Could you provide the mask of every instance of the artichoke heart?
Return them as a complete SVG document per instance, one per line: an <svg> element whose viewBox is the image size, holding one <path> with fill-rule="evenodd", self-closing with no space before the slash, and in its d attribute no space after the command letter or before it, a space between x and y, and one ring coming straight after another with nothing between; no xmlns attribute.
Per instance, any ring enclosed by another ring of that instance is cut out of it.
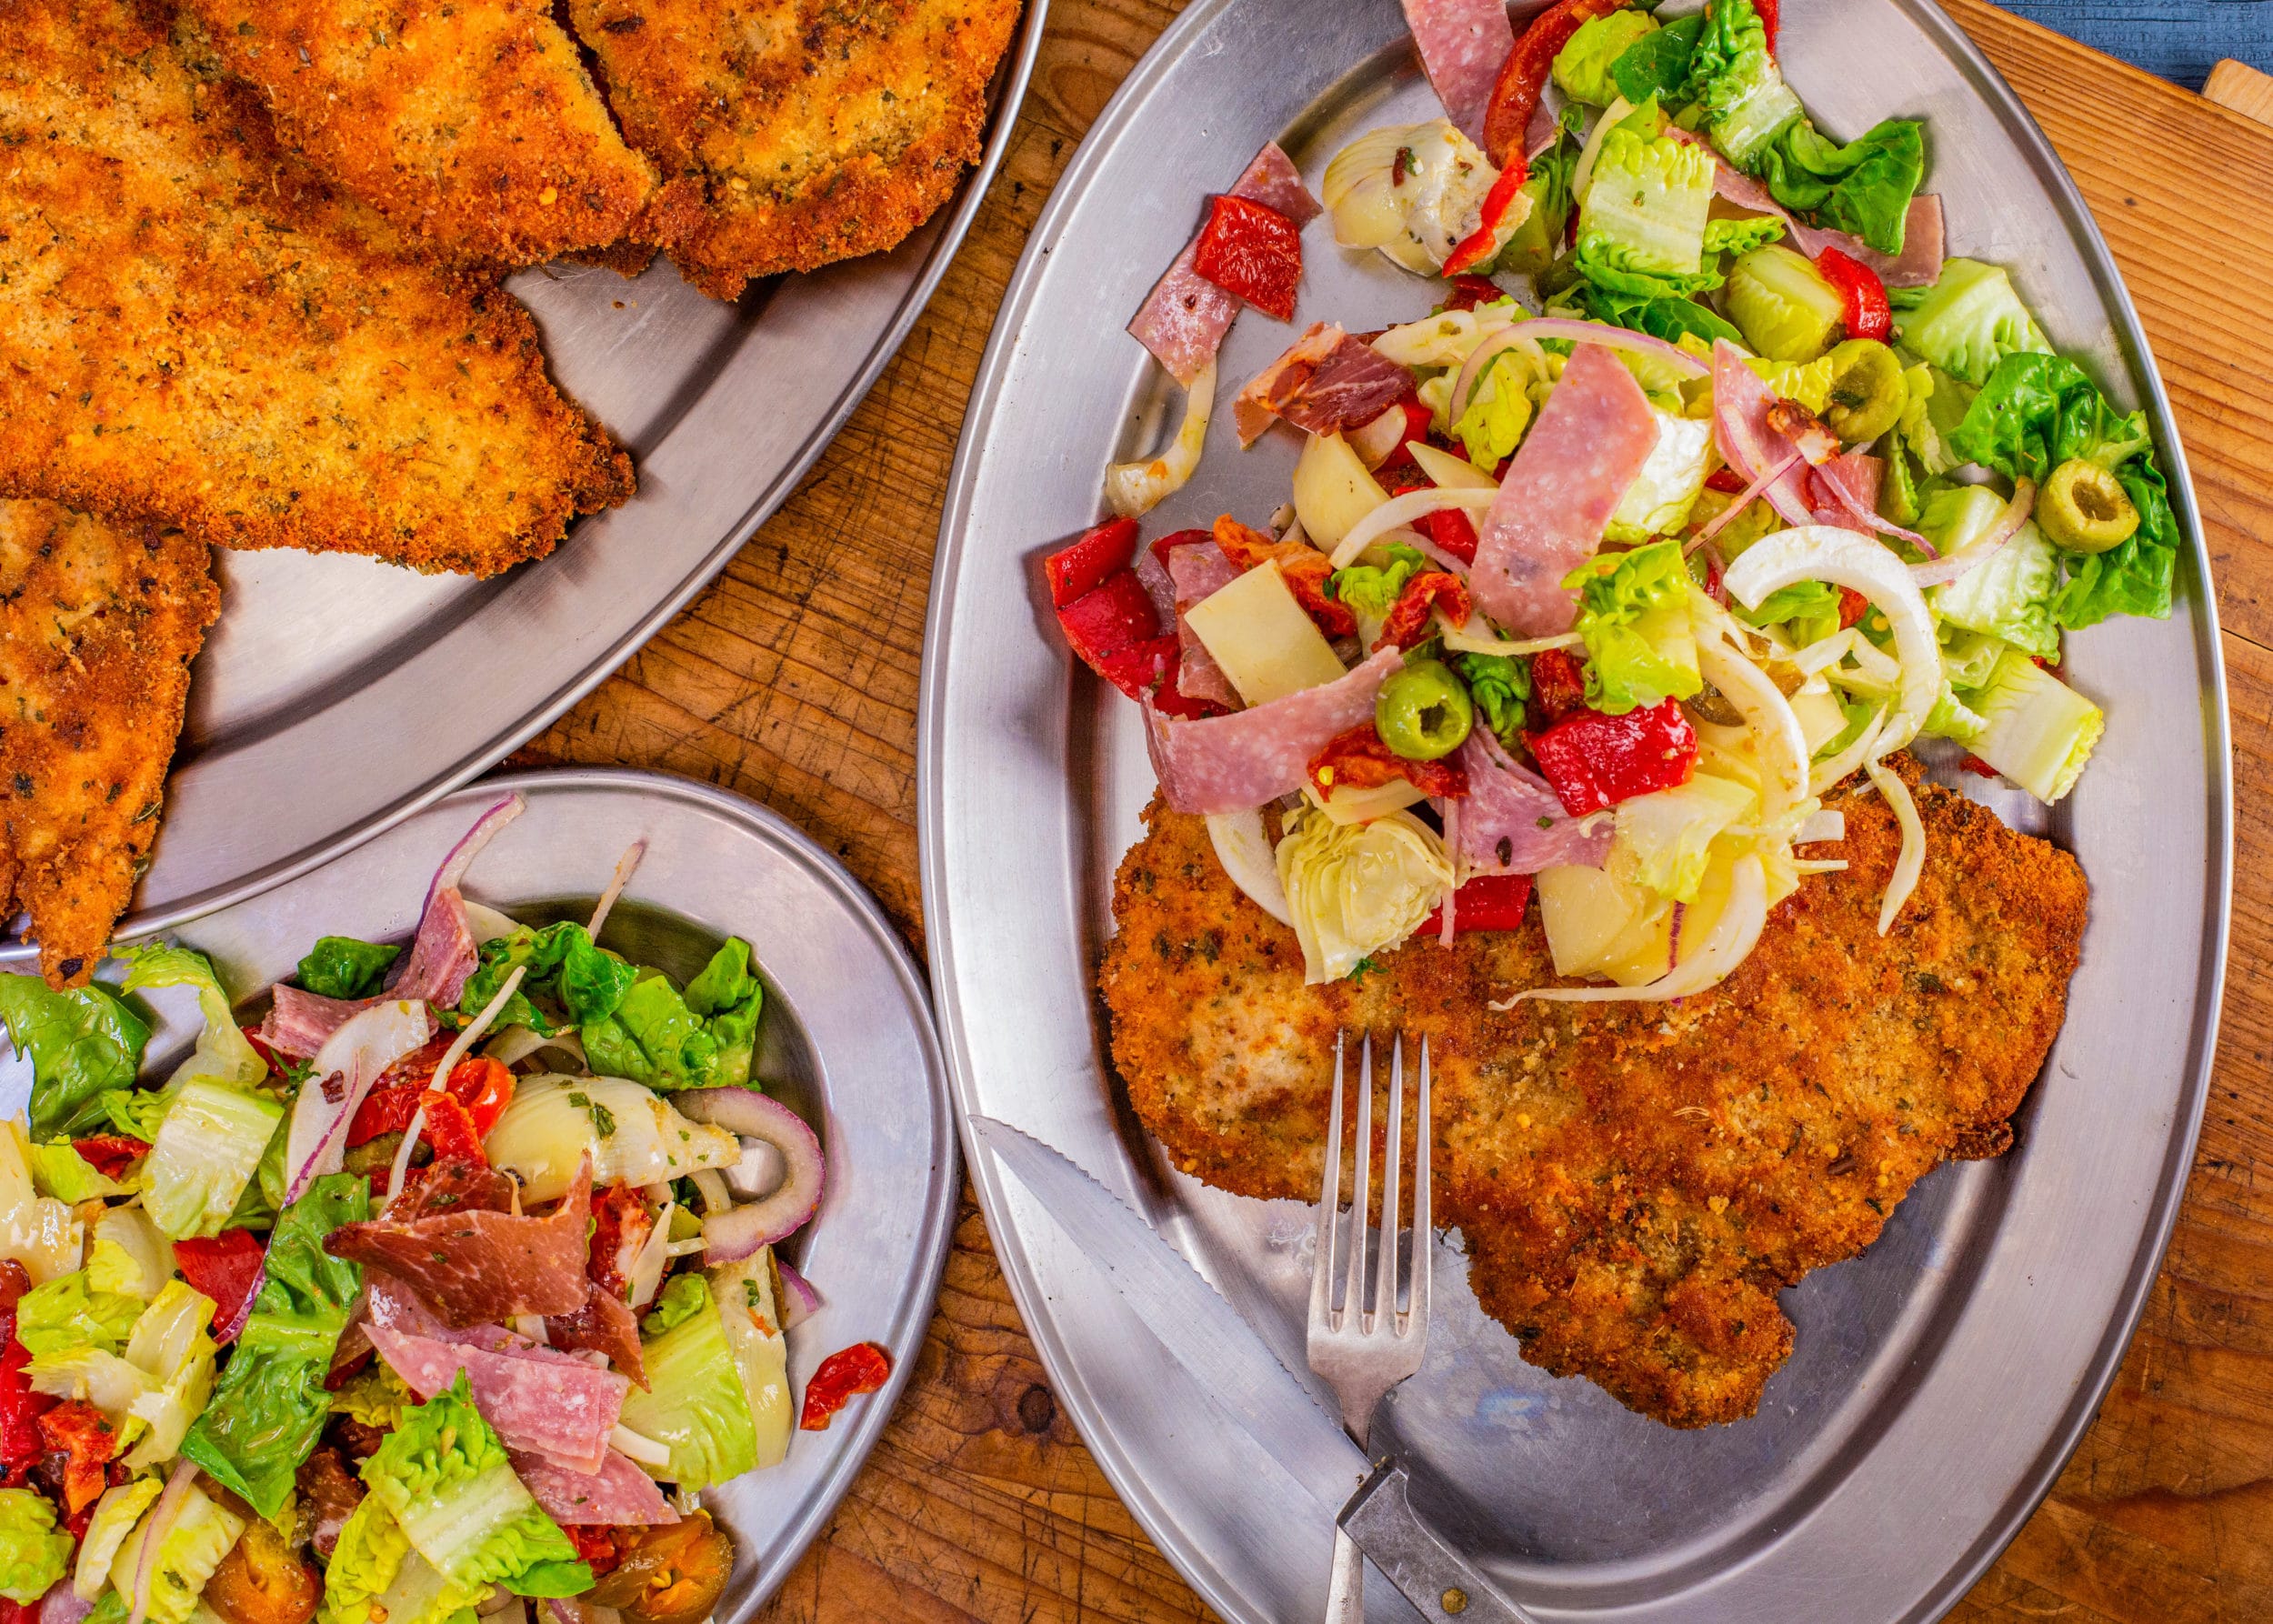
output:
<svg viewBox="0 0 2273 1624"><path fill-rule="evenodd" d="M1372 953L1400 944L1421 926L1454 883L1455 871L1438 837L1409 812L1397 811L1362 824L1341 824L1307 808L1289 815L1277 854L1277 868L1305 957L1307 983L1318 985L1344 978Z"/></svg>

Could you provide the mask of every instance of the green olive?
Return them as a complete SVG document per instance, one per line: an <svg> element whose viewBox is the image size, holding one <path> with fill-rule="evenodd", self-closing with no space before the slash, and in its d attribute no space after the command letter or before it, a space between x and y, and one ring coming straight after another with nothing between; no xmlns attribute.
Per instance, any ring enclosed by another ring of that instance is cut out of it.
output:
<svg viewBox="0 0 2273 1624"><path fill-rule="evenodd" d="M1835 373L1825 422L1849 446L1866 445L1878 438L1897 425L1908 400L1908 387L1900 361L1887 345L1869 339L1848 339L1829 352Z"/></svg>
<svg viewBox="0 0 2273 1624"><path fill-rule="evenodd" d="M1473 726L1473 702L1465 687L1442 662L1426 659L1410 662L1384 683L1376 703L1376 729L1392 752L1409 760L1437 760L1460 747Z"/></svg>
<svg viewBox="0 0 2273 1624"><path fill-rule="evenodd" d="M2056 546L2071 552L2088 554L2106 553L2131 537L2138 528L2140 516L2114 473L2088 459L2078 458L2063 463L2052 473L2038 500L2034 515L2040 528Z"/></svg>

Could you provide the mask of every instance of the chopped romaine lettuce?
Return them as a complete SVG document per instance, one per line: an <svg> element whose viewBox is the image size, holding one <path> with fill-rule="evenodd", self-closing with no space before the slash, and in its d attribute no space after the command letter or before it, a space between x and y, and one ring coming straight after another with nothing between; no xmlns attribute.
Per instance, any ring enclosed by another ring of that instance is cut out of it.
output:
<svg viewBox="0 0 2273 1624"><path fill-rule="evenodd" d="M69 1203L130 1194L139 1186L124 1184L103 1174L87 1162L66 1138L49 1145L27 1145L27 1155L35 1186L40 1194Z"/></svg>
<svg viewBox="0 0 2273 1624"><path fill-rule="evenodd" d="M1968 747L1976 742L1987 726L1985 719L1969 707L1949 681L1945 678L1941 693L1920 730L1927 735L1948 739Z"/></svg>
<svg viewBox="0 0 2273 1624"><path fill-rule="evenodd" d="M703 1022L717 1048L702 1080L709 1088L746 1085L764 1001L763 984L751 967L752 956L749 945L737 937L728 937L686 987L685 997L688 1009Z"/></svg>
<svg viewBox="0 0 2273 1624"><path fill-rule="evenodd" d="M1714 194L1715 157L1705 148L1667 137L1651 139L1621 124L1602 142L1586 194L1580 201L1580 228L1574 262L1582 276L1601 286L1627 293L1680 295L1717 285L1718 277L1705 266L1703 256L1707 216Z"/></svg>
<svg viewBox="0 0 2273 1624"><path fill-rule="evenodd" d="M1701 13L1675 20L1657 30L1638 36L1612 65L1610 75L1615 92L1637 106L1654 96L1670 101L1676 97L1690 75L1692 57L1705 21Z"/></svg>
<svg viewBox="0 0 2273 1624"><path fill-rule="evenodd" d="M1377 566L1357 564L1336 572L1328 580L1327 593L1357 612L1377 620L1387 617L1412 576L1427 568L1429 560L1416 549L1392 543L1386 548L1388 563Z"/></svg>
<svg viewBox="0 0 2273 1624"><path fill-rule="evenodd" d="M2058 801L2072 787L2105 729L2101 710L2017 650L2008 650L2000 659L1988 685L1969 697L1984 724L1969 746L1973 753L2009 779L2047 803Z"/></svg>
<svg viewBox="0 0 2273 1624"><path fill-rule="evenodd" d="M114 1131L151 1143L155 1141L161 1123L175 1097L170 1091L129 1088L106 1089L97 1099L106 1124Z"/></svg>
<svg viewBox="0 0 2273 1624"><path fill-rule="evenodd" d="M96 1504L83 1538L73 1572L73 1589L83 1601L94 1601L106 1587L116 1551L162 1491L162 1482L155 1477L143 1477L107 1488Z"/></svg>
<svg viewBox="0 0 2273 1624"><path fill-rule="evenodd" d="M1466 652L1451 654L1448 660L1467 687L1474 705L1485 726L1506 746L1512 747L1526 721L1525 703L1532 693L1529 666L1513 657Z"/></svg>
<svg viewBox="0 0 2273 1624"><path fill-rule="evenodd" d="M1789 125L1803 115L1800 101L1785 82L1770 53L1765 25L1751 0L1710 0L1692 55L1684 95L1701 107L1714 144L1740 167L1748 169Z"/></svg>
<svg viewBox="0 0 2273 1624"><path fill-rule="evenodd" d="M264 1229L273 1227L288 1183L285 1160L290 1135L290 1114L288 1110L279 1120L257 1164L253 1179L249 1180L224 1228Z"/></svg>
<svg viewBox="0 0 2273 1624"><path fill-rule="evenodd" d="M1574 101L1607 108L1621 94L1613 81L1614 69L1631 46L1657 30L1657 24L1645 13L1622 9L1587 21L1578 27L1555 58L1552 71L1555 83ZM1628 97L1637 103L1646 97Z"/></svg>
<svg viewBox="0 0 2273 1624"><path fill-rule="evenodd" d="M573 1595L592 1583L591 1569L578 1560L575 1548L516 1478L503 1445L472 1403L467 1378L462 1370L452 1385L421 1405L410 1407L361 1470L370 1495L394 1518L410 1546L445 1578L464 1584L497 1583L519 1594Z"/></svg>
<svg viewBox="0 0 2273 1624"><path fill-rule="evenodd" d="M1677 343L1687 335L1703 340L1707 346L1720 337L1740 345L1745 341L1741 332L1714 311L1693 298L1623 294L1582 281L1567 294L1583 316ZM1707 247L1711 247L1709 226ZM1629 352L1620 358L1633 360Z"/></svg>
<svg viewBox="0 0 2273 1624"><path fill-rule="evenodd" d="M2037 526L2028 523L1998 551L1950 584L1932 589L1928 596L1938 619L1948 626L1996 635L2029 654L2050 659L2058 656L2060 631L2052 616L2052 602L2058 585L2058 556ZM1928 503L1928 515L1946 493L1938 493Z"/></svg>
<svg viewBox="0 0 2273 1624"><path fill-rule="evenodd" d="M643 968L606 1019L582 1024L580 1033L592 1070L602 1075L626 1078L661 1092L723 1085L730 1079L746 1080L755 1016L745 1021L737 1007L705 1016L696 1011L663 972Z"/></svg>
<svg viewBox="0 0 2273 1624"><path fill-rule="evenodd" d="M1747 609L1739 604L1731 606L1732 613L1746 623L1759 627L1784 626L1794 647L1803 647L1837 631L1841 602L1837 589L1823 582L1806 581L1774 591L1755 608Z"/></svg>
<svg viewBox="0 0 2273 1624"><path fill-rule="evenodd" d="M296 1469L314 1448L332 1407L325 1382L335 1344L361 1284L358 1267L323 1251L323 1241L337 1226L369 1217L369 1188L360 1176L344 1173L318 1178L280 1217L270 1238L264 1282L216 1391L181 1444L182 1451L267 1518L275 1518L293 1490Z"/></svg>
<svg viewBox="0 0 2273 1624"><path fill-rule="evenodd" d="M382 1360L375 1360L328 1395L330 1413L345 1415L361 1424L381 1431L391 1430L397 1423L404 1408L418 1401L413 1392Z"/></svg>
<svg viewBox="0 0 2273 1624"><path fill-rule="evenodd" d="M169 1245L137 1206L117 1206L108 1208L95 1223L85 1271L91 1290L122 1295L147 1302L155 1299L173 1277L175 1265Z"/></svg>
<svg viewBox="0 0 2273 1624"><path fill-rule="evenodd" d="M752 1469L756 1455L754 1424L741 1377L715 1304L703 1284L703 1308L657 1336L643 1337L643 1358L649 1382L647 1390L631 1389L620 1413L623 1426L665 1445L671 1451L668 1466L651 1469L684 1489L697 1490Z"/></svg>
<svg viewBox="0 0 2273 1624"><path fill-rule="evenodd" d="M87 1272L80 1270L35 1288L19 1300L16 1308L16 1338L35 1356L71 1352L91 1348L115 1354L122 1350L145 1305L138 1298L92 1288Z"/></svg>
<svg viewBox="0 0 2273 1624"><path fill-rule="evenodd" d="M73 1553L75 1540L69 1532L57 1529L54 1505L42 1494L28 1489L0 1489L0 1595L20 1604L33 1604L63 1578Z"/></svg>
<svg viewBox="0 0 2273 1624"><path fill-rule="evenodd" d="M2003 267L1962 257L1946 261L1938 282L1915 296L1901 315L1898 332L1907 347L1945 372L1975 386L1984 385L2005 358L2020 354L2050 354L2052 346L2013 287Z"/></svg>
<svg viewBox="0 0 2273 1624"><path fill-rule="evenodd" d="M1659 434L1641 472L1621 499L1606 530L1609 540L1636 544L1679 530L1685 525L1710 474L1713 461L1714 425L1710 420L1683 417L1652 406Z"/></svg>
<svg viewBox="0 0 2273 1624"><path fill-rule="evenodd" d="M1749 357L1746 364L1782 398L1792 400L1818 416L1827 410L1837 370L1833 358L1828 354L1810 362L1776 362Z"/></svg>
<svg viewBox="0 0 2273 1624"><path fill-rule="evenodd" d="M144 1168L145 1208L164 1233L175 1239L216 1235L225 1226L255 1174L285 1111L275 1100L201 1075L182 1087L166 1109Z"/></svg>
<svg viewBox="0 0 2273 1624"><path fill-rule="evenodd" d="M1757 797L1753 788L1727 777L1698 771L1687 785L1627 798L1618 804L1609 870L1627 883L1647 888L1671 901L1697 902L1709 861L1713 839L1756 807Z"/></svg>
<svg viewBox="0 0 2273 1624"><path fill-rule="evenodd" d="M1704 236L1704 249L1708 254L1724 252L1740 255L1784 238L1787 229L1784 220L1773 216L1709 220Z"/></svg>
<svg viewBox="0 0 2273 1624"><path fill-rule="evenodd" d="M171 1280L136 1323L125 1352L125 1362L144 1374L146 1388L128 1406L126 1426L121 1429L122 1442L139 1434L141 1439L124 1456L126 1466L137 1470L173 1460L193 1420L204 1411L211 1397L218 1349L208 1333L215 1303L180 1280Z"/></svg>
<svg viewBox="0 0 2273 1624"><path fill-rule="evenodd" d="M61 993L51 991L37 975L0 975L0 1015L15 1051L28 1059L35 1072L29 1108L30 1132L43 1140L98 1131L107 1119L100 1098L108 1090L133 1088L149 1034L148 1024L109 988L95 982Z"/></svg>
<svg viewBox="0 0 2273 1624"><path fill-rule="evenodd" d="M1806 257L1786 246L1771 243L1742 255L1731 266L1723 303L1751 346L1761 356L1776 362L1810 362L1824 356L1845 318L1845 300Z"/></svg>
<svg viewBox="0 0 2273 1624"><path fill-rule="evenodd" d="M35 1188L24 1126L19 1119L0 1123L0 1257L22 1263L34 1283L45 1283L78 1269L83 1244L82 1227L70 1205L59 1199L39 1195Z"/></svg>
<svg viewBox="0 0 2273 1624"><path fill-rule="evenodd" d="M1925 497L1916 528L1945 556L1962 550L1982 538L2002 516L2008 503L1995 490L1984 486L1958 486L1936 488Z"/></svg>
<svg viewBox="0 0 2273 1624"><path fill-rule="evenodd" d="M1815 216L1823 224L1855 235L1881 253L1898 256L1905 244L1908 209L1924 173L1923 125L1914 120L1888 119L1845 146L1827 138L1804 116L1789 125L1746 166L1763 177L1779 205Z"/></svg>
<svg viewBox="0 0 2273 1624"><path fill-rule="evenodd" d="M312 994L337 999L358 999L375 996L383 990L386 973L404 949L400 946L373 943L347 937L325 936L298 962L296 977L299 987Z"/></svg>
<svg viewBox="0 0 2273 1624"><path fill-rule="evenodd" d="M669 1278L652 1309L642 1319L642 1328L648 1337L659 1336L683 1323L706 1308L710 1303L710 1295L702 1277L690 1274L679 1274Z"/></svg>
<svg viewBox="0 0 2273 1624"><path fill-rule="evenodd" d="M178 1089L192 1081L205 1080L241 1090L254 1088L265 1078L269 1068L235 1024L229 999L206 957L190 948L152 944L121 950L120 956L130 967L122 989L130 993L165 987L186 987L194 991L204 1025L193 1053L168 1078L168 1089Z"/></svg>
<svg viewBox="0 0 2273 1624"><path fill-rule="evenodd" d="M1667 540L1621 554L1603 554L1571 573L1562 584L1580 593L1580 611L1576 627L1588 651L1587 703L1607 714L1620 715L1674 697L1688 698L1702 690L1690 610L1693 589L1678 541Z"/></svg>
<svg viewBox="0 0 2273 1624"><path fill-rule="evenodd" d="M1507 349L1491 361L1471 392L1469 401L1452 428L1473 465L1489 471L1517 449L1533 416L1534 407L1527 387L1533 376L1531 361L1516 349Z"/></svg>
<svg viewBox="0 0 2273 1624"><path fill-rule="evenodd" d="M1962 461L1946 446L1933 408L1936 396L1945 384L1954 389L1965 387L1946 374L1939 374L1928 364L1921 362L1906 368L1905 378L1908 398L1897 426L1897 438L1906 445L1929 476L1946 475Z"/></svg>
<svg viewBox="0 0 2273 1624"><path fill-rule="evenodd" d="M455 1584L445 1579L416 1551L386 1506L375 1496L366 1496L344 1523L327 1569L320 1619L324 1624L449 1624L473 1609L490 1590L488 1584Z"/></svg>
<svg viewBox="0 0 2273 1624"><path fill-rule="evenodd" d="M159 1541L149 1576L146 1619L156 1624L187 1624L205 1586L245 1529L245 1521L192 1484L186 1489ZM122 1598L134 1591L143 1548L155 1513L155 1506L120 1545L110 1569L112 1582Z"/></svg>

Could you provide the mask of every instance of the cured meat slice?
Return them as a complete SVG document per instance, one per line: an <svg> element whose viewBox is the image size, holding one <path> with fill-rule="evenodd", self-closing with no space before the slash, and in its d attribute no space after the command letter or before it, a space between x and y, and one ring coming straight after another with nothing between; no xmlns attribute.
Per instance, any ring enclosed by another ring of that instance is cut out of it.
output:
<svg viewBox="0 0 2273 1624"><path fill-rule="evenodd" d="M1879 527L1875 519L1877 498L1887 466L1881 459L1857 452L1848 452L1814 469L1814 489L1821 499L1815 506L1818 522L1868 531Z"/></svg>
<svg viewBox="0 0 2273 1624"><path fill-rule="evenodd" d="M1216 660L1185 619L1185 612L1242 574L1211 538L1169 548L1166 566L1174 584L1174 608L1181 654L1177 687L1187 697L1212 701L1237 711L1244 703Z"/></svg>
<svg viewBox="0 0 2273 1624"><path fill-rule="evenodd" d="M620 1370L644 1388L647 1387L636 1315L620 1296L596 1283L588 1282L585 1305L571 1315L547 1317L546 1323L546 1336L556 1348L594 1350L605 1356Z"/></svg>
<svg viewBox="0 0 2273 1624"><path fill-rule="evenodd" d="M396 998L418 998L441 1007L454 1007L479 958L468 923L462 894L455 886L437 892L426 907L409 953L400 962L383 996Z"/></svg>
<svg viewBox="0 0 2273 1624"><path fill-rule="evenodd" d="M1195 235L1153 288L1127 328L1181 384L1188 387L1202 367L1214 356L1240 307L1238 299L1199 275L1196 266L1197 238ZM1228 193L1274 209L1301 226L1319 214L1321 206L1304 186L1297 170L1276 143L1267 143Z"/></svg>
<svg viewBox="0 0 2273 1624"><path fill-rule="evenodd" d="M624 1376L562 1356L536 1358L528 1350L492 1351L463 1343L417 1336L375 1324L368 1330L379 1356L423 1400L450 1385L461 1370L466 1375L476 1408L510 1448L527 1450L577 1471L600 1471L629 1385Z"/></svg>
<svg viewBox="0 0 2273 1624"><path fill-rule="evenodd" d="M1426 72L1451 122L1473 141L1482 143L1486 111L1497 74L1515 45L1515 35L1502 0L1404 0L1404 12L1417 45Z"/></svg>
<svg viewBox="0 0 2273 1624"><path fill-rule="evenodd" d="M1898 256L1886 255L1853 235L1837 230L1810 226L1799 221L1776 201L1765 184L1722 160L1716 170L1716 195L1742 210L1777 216L1787 223L1794 247L1812 259L1826 247L1834 247L1871 269L1889 288L1928 286L1938 279L1946 251L1946 224L1942 202L1937 195L1914 196L1907 215L1903 252Z"/></svg>
<svg viewBox="0 0 2273 1624"><path fill-rule="evenodd" d="M1367 341L1347 334L1337 326L1317 324L1243 389L1234 403L1234 417L1243 447L1254 444L1277 416L1314 435L1333 433L1367 423L1415 390L1409 372L1379 355Z"/></svg>
<svg viewBox="0 0 2273 1624"><path fill-rule="evenodd" d="M269 1049L291 1060L311 1058L331 1034L368 1004L366 1000L332 999L280 983L272 989L273 1006L255 1034Z"/></svg>
<svg viewBox="0 0 2273 1624"><path fill-rule="evenodd" d="M384 1218L341 1226L325 1239L326 1252L396 1275L446 1325L463 1327L526 1315L571 1315L584 1306L592 1166L586 1157L567 1195L545 1217L518 1216L493 1209L473 1209L470 1198L452 1209L423 1208L425 1216ZM425 1203L436 1200L439 1174L431 1175L416 1194ZM467 1184L486 1199L491 1186Z"/></svg>
<svg viewBox="0 0 2273 1624"><path fill-rule="evenodd" d="M1476 606L1499 626L1523 638L1553 636L1568 630L1576 617L1576 596L1560 585L1566 576L1597 552L1608 522L1657 443L1657 420L1639 385L1613 353L1600 345L1580 344L1575 350L1537 421L1517 453L1481 528L1469 579Z"/></svg>
<svg viewBox="0 0 2273 1624"><path fill-rule="evenodd" d="M1460 805L1457 817L1446 820L1468 876L1533 874L1548 867L1573 865L1597 867L1605 858L1613 835L1607 821L1595 833L1585 832L1581 820L1571 817L1546 780L1516 762L1484 728L1477 727L1461 747L1456 760L1467 775L1470 794Z"/></svg>
<svg viewBox="0 0 2273 1624"><path fill-rule="evenodd" d="M610 1450L596 1473L575 1472L532 1453L509 1449L514 1469L544 1510L557 1523L566 1526L669 1524L680 1519L652 1479L626 1457Z"/></svg>
<svg viewBox="0 0 2273 1624"><path fill-rule="evenodd" d="M1308 761L1338 736L1371 719L1380 686L1404 664L1401 652L1390 647L1374 655L1340 679L1228 716L1200 720L1169 721L1147 703L1147 740L1153 765L1165 798L1175 810L1207 814L1249 810L1302 787Z"/></svg>

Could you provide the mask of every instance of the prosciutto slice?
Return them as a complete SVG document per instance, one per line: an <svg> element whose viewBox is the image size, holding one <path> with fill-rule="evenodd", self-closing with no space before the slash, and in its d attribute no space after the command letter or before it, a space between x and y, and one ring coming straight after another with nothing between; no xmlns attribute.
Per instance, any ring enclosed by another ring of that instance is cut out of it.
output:
<svg viewBox="0 0 2273 1624"><path fill-rule="evenodd" d="M1402 654L1393 647L1377 653L1340 679L1228 716L1200 720L1170 721L1147 704L1147 740L1154 769L1169 807L1182 813L1213 814L1249 810L1301 787L1308 762L1337 736L1371 720L1380 686L1403 665Z"/></svg>
<svg viewBox="0 0 2273 1624"><path fill-rule="evenodd" d="M335 1257L386 1270L409 1286L423 1304L449 1326L464 1327L526 1315L571 1315L584 1307L586 1295L586 1265L592 1168L586 1157L568 1194L545 1217L518 1216L492 1208L476 1208L470 1198L454 1209L416 1208L422 1216L400 1217L394 1208L384 1218L340 1226L325 1239L325 1250ZM430 1203L437 1176L432 1175L416 1194Z"/></svg>
<svg viewBox="0 0 2273 1624"><path fill-rule="evenodd" d="M531 1452L577 1472L597 1472L605 1466L611 1435L630 1385L625 1376L536 1348L495 1352L465 1343L416 1336L374 1324L368 1332L381 1358L423 1399L451 1385L461 1370L466 1374L476 1408L508 1447Z"/></svg>
<svg viewBox="0 0 2273 1624"><path fill-rule="evenodd" d="M1334 433L1368 422L1415 390L1410 373L1379 355L1368 342L1347 334L1337 325L1314 324L1299 340L1247 385L1234 402L1234 416L1243 448L1252 445L1268 427L1274 417L1282 417L1297 427L1315 434Z"/></svg>
<svg viewBox="0 0 2273 1624"><path fill-rule="evenodd" d="M372 1000L344 1000L326 997L280 983L272 987L273 1006L255 1034L267 1048L289 1059L303 1060L313 1057L332 1034Z"/></svg>
<svg viewBox="0 0 2273 1624"><path fill-rule="evenodd" d="M1244 703L1224 672L1185 618L1185 612L1242 574L1212 539L1174 546L1167 553L1167 567L1174 584L1174 611L1181 651L1177 687L1187 697L1212 701L1237 711Z"/></svg>
<svg viewBox="0 0 2273 1624"><path fill-rule="evenodd" d="M1580 820L1570 817L1549 785L1540 777L1519 765L1486 729L1474 729L1456 757L1469 783L1469 797L1460 804L1454 841L1468 876L1532 874L1558 866L1598 867L1606 857L1613 836L1609 826L1592 833L1583 832Z"/></svg>
<svg viewBox="0 0 2273 1624"><path fill-rule="evenodd" d="M1725 339L1715 345L1713 368L1716 439L1724 460L1749 485L1792 456L1798 447L1768 422L1777 398L1773 390L1747 364L1741 353ZM1782 476L1767 486L1763 495L1787 523L1806 526L1816 522L1808 486L1809 469L1804 461L1793 464Z"/></svg>
<svg viewBox="0 0 2273 1624"><path fill-rule="evenodd" d="M1765 184L1722 160L1716 172L1716 194L1729 204L1751 213L1772 215L1786 221L1793 246L1810 259L1832 246L1871 269L1888 288L1927 286L1938 280L1946 252L1945 214L1938 195L1914 196L1907 215L1903 252L1898 256L1887 256L1850 233L1805 225L1777 203Z"/></svg>
<svg viewBox="0 0 2273 1624"><path fill-rule="evenodd" d="M1215 356L1238 311L1238 299L1199 275L1196 267L1197 233L1146 298L1127 329L1187 388L1201 368ZM1230 189L1230 195L1263 205L1288 216L1300 228L1322 210L1308 192L1290 159L1275 142L1267 144Z"/></svg>
<svg viewBox="0 0 2273 1624"><path fill-rule="evenodd" d="M647 1388L636 1316L618 1294L587 1280L586 1303L572 1315L548 1317L546 1321L546 1337L556 1348L587 1349L600 1353L644 1389Z"/></svg>
<svg viewBox="0 0 2273 1624"><path fill-rule="evenodd" d="M443 1007L454 1007L479 958L459 890L446 887L429 903L409 953L399 958L384 992L375 998L333 999L281 983L272 988L272 1007L256 1033L266 1047L290 1059L311 1058L334 1031L356 1014L386 999L415 999Z"/></svg>
<svg viewBox="0 0 2273 1624"><path fill-rule="evenodd" d="M1469 577L1475 606L1497 625L1523 638L1557 635L1568 630L1576 617L1576 595L1561 586L1563 578L1598 550L1605 528L1657 443L1657 421L1638 383L1610 350L1595 344L1579 344L1517 455L1483 523Z"/></svg>
<svg viewBox="0 0 2273 1624"><path fill-rule="evenodd" d="M1481 144L1485 115L1498 72L1515 45L1515 35L1502 0L1404 0L1404 12L1420 54L1424 68L1451 122L1472 140Z"/></svg>
<svg viewBox="0 0 2273 1624"><path fill-rule="evenodd" d="M509 1449L514 1470L545 1511L557 1523L566 1526L670 1524L680 1519L652 1479L633 1462L620 1453L609 1451L596 1473L572 1471L537 1455Z"/></svg>

